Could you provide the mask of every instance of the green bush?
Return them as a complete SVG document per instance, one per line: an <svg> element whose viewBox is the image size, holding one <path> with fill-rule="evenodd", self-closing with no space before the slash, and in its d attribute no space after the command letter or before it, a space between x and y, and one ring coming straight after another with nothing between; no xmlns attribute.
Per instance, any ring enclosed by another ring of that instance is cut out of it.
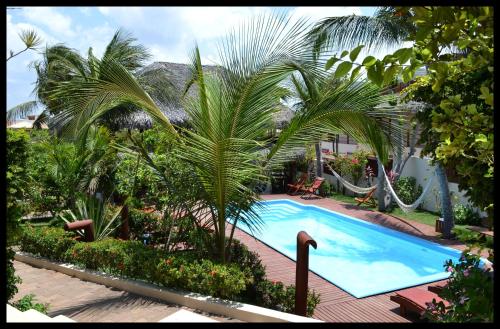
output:
<svg viewBox="0 0 500 329"><path fill-rule="evenodd" d="M238 240L233 239L230 250L231 256L230 262L239 266L241 270L245 272L245 276L248 280L244 294L244 297L251 301L255 301L257 297L258 288L257 287L259 283L265 280L265 267L262 263L257 253L248 250L248 248Z"/></svg>
<svg viewBox="0 0 500 329"><path fill-rule="evenodd" d="M6 286L6 291L7 295L6 298L8 302L18 291L18 290L15 284L23 282L19 276L15 275L15 270L13 264L13 260L15 253L11 248L7 248L6 253L6 275L7 279Z"/></svg>
<svg viewBox="0 0 500 329"><path fill-rule="evenodd" d="M319 192L321 196L326 197L330 196L332 194L333 188L331 184L326 180L321 185L319 189Z"/></svg>
<svg viewBox="0 0 500 329"><path fill-rule="evenodd" d="M443 302L436 303L435 300L429 304L425 316L432 321L439 322L493 322L493 302L494 298L493 283L493 275L490 269L485 269L480 266L480 258L476 255L470 254L469 250L465 250L462 254L459 262L455 264L450 260L444 264L445 270L451 273L447 286L439 293L440 297L449 302L449 306L445 307Z"/></svg>
<svg viewBox="0 0 500 329"><path fill-rule="evenodd" d="M264 280L258 284L258 295L259 299L257 300L258 304L264 307L269 308L288 313L294 313L295 303L295 285L290 285L285 287L282 282ZM320 302L320 295L308 290L307 299L307 316L311 317L314 313L314 309Z"/></svg>
<svg viewBox="0 0 500 329"><path fill-rule="evenodd" d="M23 312L32 309L34 309L44 314L48 314L49 305L48 303L44 304L40 303L35 303L34 300L35 295L33 294L29 294L24 296L16 302L11 304L13 305L12 306Z"/></svg>
<svg viewBox="0 0 500 329"><path fill-rule="evenodd" d="M196 255L192 252L180 252L170 255L158 250L144 246L140 241L127 241L112 239L106 239L89 243L75 242L73 233L66 233L63 229L46 227L40 228L26 227L21 240L21 250L52 259L72 262L90 269L101 270L110 274L115 274L159 284L223 298L233 298L245 289L248 280L237 265L225 265L217 264L209 260L198 260Z"/></svg>
<svg viewBox="0 0 500 329"><path fill-rule="evenodd" d="M415 202L422 193L422 187L416 183L416 179L413 177L402 177L397 179L394 185L394 189L398 197L403 203L407 204L411 204Z"/></svg>
<svg viewBox="0 0 500 329"><path fill-rule="evenodd" d="M62 228L46 227L38 227L36 228L29 226L24 227L20 239L20 249L25 252L59 261L65 261L65 252L76 243L74 232L65 232Z"/></svg>
<svg viewBox="0 0 500 329"><path fill-rule="evenodd" d="M471 207L460 204L456 204L453 208L454 222L459 225L472 225L477 226L481 225L481 219L480 215L471 208Z"/></svg>

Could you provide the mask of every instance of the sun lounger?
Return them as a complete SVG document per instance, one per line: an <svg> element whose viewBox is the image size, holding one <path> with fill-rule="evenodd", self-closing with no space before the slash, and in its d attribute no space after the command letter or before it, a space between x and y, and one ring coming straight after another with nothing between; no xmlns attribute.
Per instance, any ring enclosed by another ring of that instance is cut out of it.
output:
<svg viewBox="0 0 500 329"><path fill-rule="evenodd" d="M365 197L362 198L358 197L355 198L355 201L358 201L357 206L359 206L363 203L365 203L369 205L376 206L375 199L374 201L373 195L376 189L375 187L374 189L367 193Z"/></svg>
<svg viewBox="0 0 500 329"><path fill-rule="evenodd" d="M303 192L301 198L305 199L307 197L306 196L310 195L313 196L314 194L320 187L324 181L325 179L321 177L317 177L310 187L304 187L299 190ZM308 199L310 198L309 196Z"/></svg>
<svg viewBox="0 0 500 329"><path fill-rule="evenodd" d="M400 316L406 316L408 312L413 312L418 314L421 316L426 311L427 307L427 303L431 303L434 298L438 304L441 300L446 306L450 306L448 302L442 299L436 294L432 292L418 288L410 288L403 290L397 292L396 295L390 296L391 300L399 304L400 304Z"/></svg>
<svg viewBox="0 0 500 329"><path fill-rule="evenodd" d="M303 173L299 179L295 184L287 184L288 188L287 194L294 195L303 187L307 180L308 176L308 174L307 173Z"/></svg>

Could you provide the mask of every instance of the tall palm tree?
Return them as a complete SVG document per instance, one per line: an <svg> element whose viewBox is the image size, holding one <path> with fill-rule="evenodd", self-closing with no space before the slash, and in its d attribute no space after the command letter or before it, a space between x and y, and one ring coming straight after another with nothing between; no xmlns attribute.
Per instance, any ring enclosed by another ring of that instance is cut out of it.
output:
<svg viewBox="0 0 500 329"><path fill-rule="evenodd" d="M12 121L16 119L36 112L40 107L45 108L34 123L34 128L40 128L42 124L47 123L51 117L60 112L68 100L61 97L54 97L53 93L56 86L73 81L98 79L103 66L111 60L119 63L137 77L142 87L149 91L156 100L168 103L174 99L173 88L164 72L160 71L147 72L143 74L139 72L143 65L151 56L145 47L136 43L136 39L122 30L117 30L109 43L100 59L94 55L92 47L88 48L87 59L80 55L78 51L61 44L56 44L45 49L42 60L33 62L32 65L38 75L33 92L36 96L36 100L23 103L16 106L7 112L7 120ZM106 117L101 118L100 123L110 128L114 127L113 122L118 112L121 118L125 113L130 113L136 110L131 108L131 104L121 104L120 107L108 113ZM52 128L59 129L58 125L48 125Z"/></svg>
<svg viewBox="0 0 500 329"><path fill-rule="evenodd" d="M77 127L78 136L84 136L87 129L119 104L131 104L147 112L167 133L180 151L178 156L193 166L205 192L204 201L210 209L217 252L222 262L226 261L231 239L226 238L227 220L242 221L252 229L259 229L262 223L252 207L260 197L251 188L265 177L264 172L271 167L288 160L293 151L319 139L322 134L333 131L347 133L373 148L381 158L386 159L389 153L387 127L379 119L387 114L383 109L374 110L374 106L383 102L386 97L381 95L378 88L370 83L361 81L347 82L334 89L328 89L315 104L294 118L269 151L265 149L266 141L262 139L276 109L276 100L283 92L280 84L297 71L305 72L309 75L322 75L324 64L314 59L306 37L308 27L302 19L291 25L285 16L259 17L242 26L220 42L220 69L209 75L202 70L199 48L195 47L192 56L190 84L198 86L197 97L185 99L185 107L190 119L191 129L173 126L133 75L121 64L111 59L104 64L99 78L88 80L77 80L62 84L54 91L54 97L68 98L68 103L55 117L55 121L71 127Z"/></svg>

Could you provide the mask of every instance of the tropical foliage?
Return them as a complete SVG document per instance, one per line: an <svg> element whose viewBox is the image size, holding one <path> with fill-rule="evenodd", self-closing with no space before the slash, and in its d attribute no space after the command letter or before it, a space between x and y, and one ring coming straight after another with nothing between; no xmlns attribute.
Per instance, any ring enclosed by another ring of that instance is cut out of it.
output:
<svg viewBox="0 0 500 329"><path fill-rule="evenodd" d="M225 260L227 248L232 240L225 237L226 221L230 218L249 222L254 229L258 227L259 219L250 208L258 198L252 188L264 177L263 170L286 160L290 153L308 142L317 141L324 132L343 132L355 137L359 142L367 144L378 153L381 158L387 158L390 143L384 129L389 128L378 120L388 113L382 109L374 111L373 107L383 102L384 98L375 86L361 81L347 82L331 90L306 112L296 116L265 157L262 152L265 143L262 138L276 108L276 102L283 93L279 83L290 77L293 72L310 71L307 76L321 76L322 64L314 61L305 38L306 30L303 20L287 27L284 19L262 17L249 23L221 42L221 69L208 76L202 69L199 51L194 49L191 68L192 76L187 88L195 84L199 91L197 97L185 99L185 107L189 116L192 129L173 127L150 96L140 85L136 78L118 61L111 59L102 60L98 77L92 80L74 79L55 87L51 95L65 100L65 108L55 116L54 124L78 128L78 138L84 136L88 128L122 104L133 104L147 112L162 128L175 144L179 152L176 156L192 166L204 193L203 200L211 215L209 220L214 229L215 248L221 260ZM151 164L148 154L137 147L130 154L139 154ZM245 39L249 41L243 44L236 41Z"/></svg>
<svg viewBox="0 0 500 329"><path fill-rule="evenodd" d="M449 302L449 306L445 306L443 302L437 303L434 299L428 306L426 317L436 322L493 322L493 277L492 268L482 266L479 256L470 254L467 252L463 252L459 262L455 264L450 260L445 265L445 270L452 273L446 286L438 295Z"/></svg>

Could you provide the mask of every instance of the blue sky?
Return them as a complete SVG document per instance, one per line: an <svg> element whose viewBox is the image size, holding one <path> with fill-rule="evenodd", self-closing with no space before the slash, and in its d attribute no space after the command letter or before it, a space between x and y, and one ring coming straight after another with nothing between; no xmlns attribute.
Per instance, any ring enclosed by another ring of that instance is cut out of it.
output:
<svg viewBox="0 0 500 329"><path fill-rule="evenodd" d="M100 57L117 29L121 28L130 33L143 45L148 48L153 56L151 61L187 62L189 53L196 41L200 48L203 64L210 64L217 62L216 49L216 41L233 27L238 26L241 22L255 14L260 14L277 10L283 10L293 17L308 17L312 23L325 17L354 14L361 15L372 15L376 7L289 7L285 8L267 7L21 7L21 9L7 10L7 57L10 49L16 52L25 48L17 35L23 29L35 29L43 40L43 46L61 43L78 50L85 57L89 47L92 47L95 55ZM27 51L7 61L7 109L26 101L34 100L32 92L36 76L35 71L28 66L32 61L42 59L41 53L34 51Z"/></svg>

